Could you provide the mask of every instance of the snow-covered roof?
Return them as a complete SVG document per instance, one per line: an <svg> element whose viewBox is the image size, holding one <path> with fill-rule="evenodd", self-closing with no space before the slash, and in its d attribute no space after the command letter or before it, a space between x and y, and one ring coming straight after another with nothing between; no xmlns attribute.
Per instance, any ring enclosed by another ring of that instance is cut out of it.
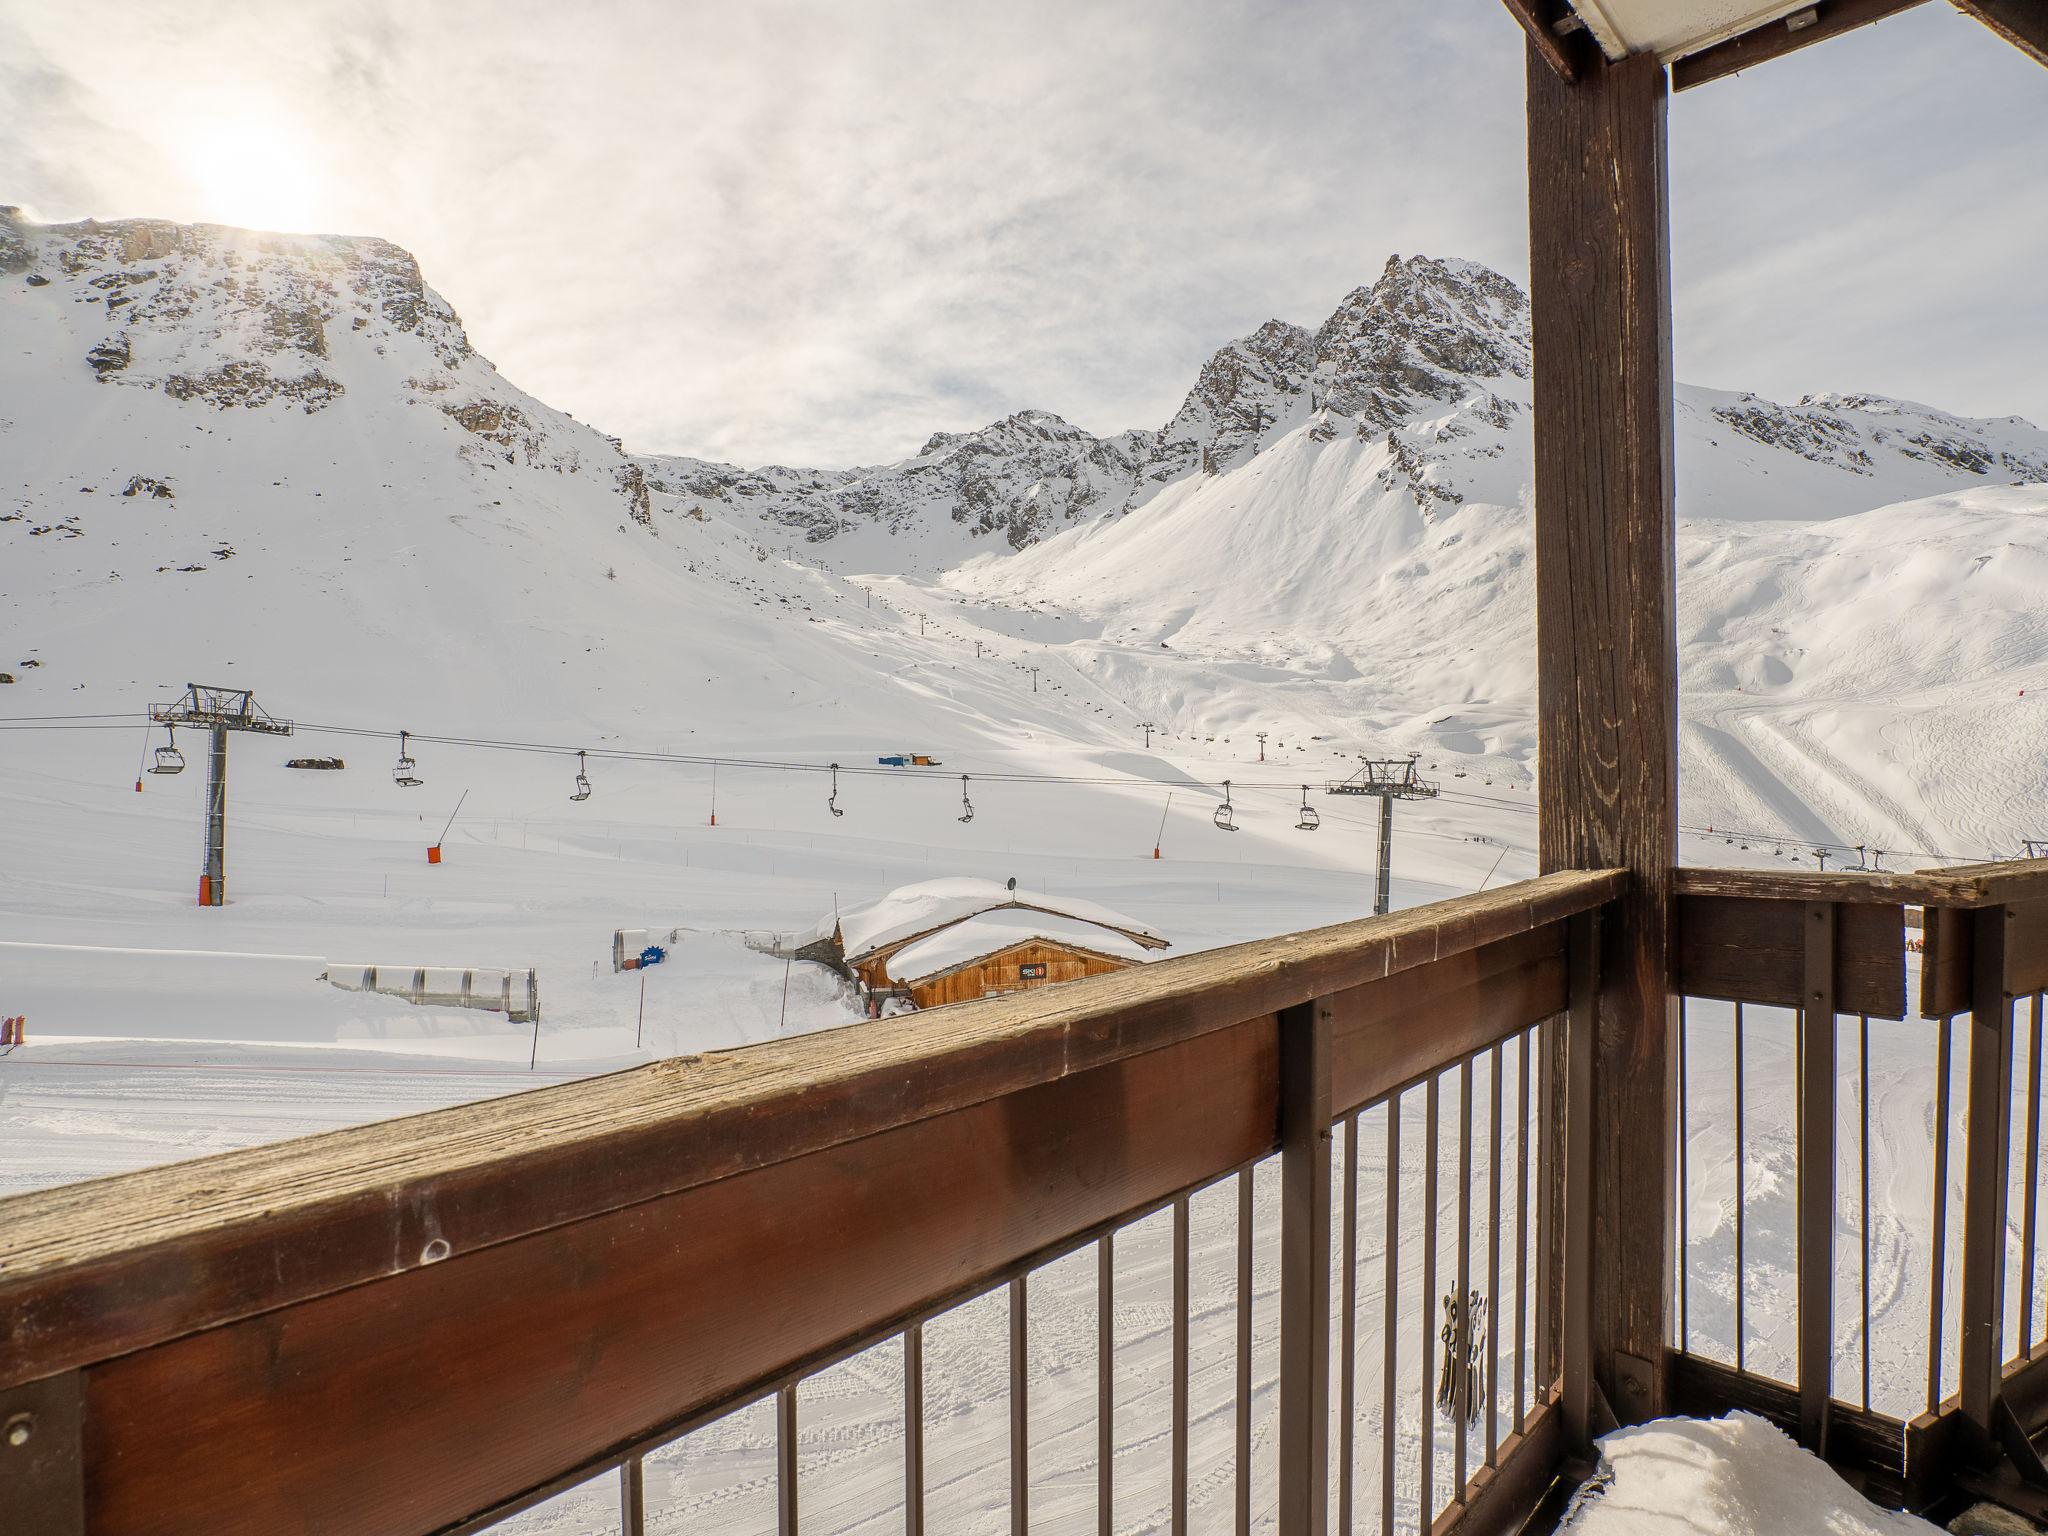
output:
<svg viewBox="0 0 2048 1536"><path fill-rule="evenodd" d="M896 982L906 982L964 965L1020 943L1041 939L1115 958L1143 961L1152 957L1155 951L1096 923L1020 909L1006 908L966 918L898 950L886 963L887 975Z"/></svg>
<svg viewBox="0 0 2048 1536"><path fill-rule="evenodd" d="M996 909L1023 908L1051 916L1064 916L1120 933L1156 949L1166 947L1168 941L1157 931L1121 913L1095 903L1007 887L994 881L956 876L903 886L877 899L822 918L803 942L830 940L837 922L847 959L856 960L876 950Z"/></svg>

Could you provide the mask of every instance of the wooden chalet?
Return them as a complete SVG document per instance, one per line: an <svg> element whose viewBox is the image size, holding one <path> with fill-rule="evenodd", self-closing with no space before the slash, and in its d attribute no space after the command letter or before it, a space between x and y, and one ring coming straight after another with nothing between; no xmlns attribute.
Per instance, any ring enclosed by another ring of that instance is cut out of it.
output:
<svg viewBox="0 0 2048 1536"><path fill-rule="evenodd" d="M779 1530L796 1536L833 1464L797 1460L810 1376L876 1343L903 1385L902 1527L925 1531L925 1323L970 1296L1007 1296L1011 1531L1027 1531L1034 1466L1026 1319L1052 1260L1092 1251L1099 1320L1115 1318L1118 1246L1148 1216L1172 1227L1166 1435L1171 1524L1346 1531L1496 1533L1540 1527L1608 1424L1743 1406L1770 1417L1882 1500L1934 1511L1981 1492L2039 1511L2047 1498L2048 1322L2034 1305L2048 860L1899 876L1677 869L1671 340L1664 139L1668 95L1907 8L1909 0L1508 0L1527 35L1542 875L1470 897L840 1031L781 1041L0 1201L0 1526L38 1536L420 1535L476 1531L585 1479L606 1478L628 1536L647 1525L644 1456L741 1405L773 1399ZM1797 1339L1789 1365L1697 1349L1699 1292L1676 1236L1692 1198L1686 1086L1724 1009L1736 1040L1766 1029L1797 1059L1796 1281L1769 1299ZM1855 1280L1868 1197L1855 1178L1856 1049L1874 1020L1901 1019L1938 1054L1924 1340L1888 1337L1927 1377L1907 1402L1874 1400L1836 1344L1871 1339ZM1190 1209L1235 1211L1234 1340L1226 1462L1193 1459ZM1495 1328L1455 1339L1485 1378L1476 1419L1432 1414L1440 1295L1485 1297ZM1120 1477L1118 1331L1096 1331L1099 1530L1109 1532ZM1253 1276L1278 1276L1276 1429L1254 1435ZM1962 0L1990 29L2048 63L2048 9L2038 0ZM1922 907L1926 950L1909 987L1904 911ZM1389 1216L1405 1206L1447 1213L1414 1233Z"/></svg>
<svg viewBox="0 0 2048 1536"><path fill-rule="evenodd" d="M797 957L828 964L856 981L874 1006L894 997L923 1008L1005 994L1125 969L1170 946L1164 937L1133 919L1093 903L1019 890L1015 884L953 877L914 884L822 921L796 951Z"/></svg>

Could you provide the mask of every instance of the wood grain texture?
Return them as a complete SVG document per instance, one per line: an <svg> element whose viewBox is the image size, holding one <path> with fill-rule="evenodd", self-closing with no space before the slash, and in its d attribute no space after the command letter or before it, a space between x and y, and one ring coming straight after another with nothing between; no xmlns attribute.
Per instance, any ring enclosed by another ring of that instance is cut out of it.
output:
<svg viewBox="0 0 2048 1536"><path fill-rule="evenodd" d="M1680 895L1675 904L1673 959L1674 987L1686 996L1788 1007L1806 1004L1805 930L1810 902L1733 896ZM1820 903L1836 911L1836 950L1833 977L1836 1005L1841 1011L1899 1020L1907 1015L1904 908L1894 905Z"/></svg>
<svg viewBox="0 0 2048 1536"><path fill-rule="evenodd" d="M1595 1069L1595 1246L1592 1342L1594 1373L1619 1413L1632 1420L1658 1411L1670 1305L1675 1001L1669 989L1670 896L1676 845L1676 655L1674 590L1673 427L1664 68L1651 56L1634 56L1563 82L1531 52L1527 64L1531 240L1541 868L1623 867L1632 872L1629 890L1605 921ZM1650 1399L1620 1397L1612 1367L1617 1351L1648 1361Z"/></svg>
<svg viewBox="0 0 2048 1536"><path fill-rule="evenodd" d="M1566 979L1563 925L1555 925L1473 950L1436 964L1332 995L1332 1096L1336 1114L1346 1114L1438 1065L1484 1047L1517 1030L1560 1012L1565 1007Z"/></svg>
<svg viewBox="0 0 2048 1536"><path fill-rule="evenodd" d="M429 1533L739 1391L769 1386L796 1361L893 1328L925 1304L996 1274L1019 1258L1278 1146L1278 1027L1268 1017L990 1101L181 1339L90 1368L86 1373L89 1518L96 1536L317 1532L335 1536Z"/></svg>
<svg viewBox="0 0 2048 1536"><path fill-rule="evenodd" d="M1955 0L1959 7L2038 63L2048 67L2048 4L2041 0Z"/></svg>
<svg viewBox="0 0 2048 1536"><path fill-rule="evenodd" d="M1502 0L1506 8L1527 34L1529 49L1567 83L1577 77L1578 68L1563 39L1553 30L1552 23L1566 14L1564 6L1545 3L1541 0Z"/></svg>
<svg viewBox="0 0 2048 1536"><path fill-rule="evenodd" d="M2048 899L2048 860L2036 859L1959 866L1907 874L1790 872L1709 868L1680 868L1673 875L1674 890L1683 895L1720 895L1836 903L1909 904L1969 908L1996 903Z"/></svg>
<svg viewBox="0 0 2048 1536"><path fill-rule="evenodd" d="M1617 895L1625 879L1609 871L1560 875L1384 917L1188 956L1017 997L993 999L725 1053L675 1059L583 1082L0 1201L0 1385L29 1379L417 1267L436 1238L457 1256L1123 1060L1553 922Z"/></svg>
<svg viewBox="0 0 2048 1536"><path fill-rule="evenodd" d="M1673 91L1686 90L1844 34L1919 5L1924 0L1817 0L1813 24L1791 31L1781 18L1673 62L1671 72Z"/></svg>

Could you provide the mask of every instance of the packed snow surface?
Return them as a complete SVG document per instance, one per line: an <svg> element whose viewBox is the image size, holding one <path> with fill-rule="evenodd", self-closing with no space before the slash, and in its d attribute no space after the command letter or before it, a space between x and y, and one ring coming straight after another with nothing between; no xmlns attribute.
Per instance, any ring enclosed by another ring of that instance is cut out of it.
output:
<svg viewBox="0 0 2048 1536"><path fill-rule="evenodd" d="M1850 1488L1839 1475L1763 1418L1739 1411L1717 1420L1664 1419L1610 1433L1600 1441L1601 1468L1560 1529L1567 1536L1789 1536L1793 1533L1825 1533L1829 1536L1931 1536L1940 1529L1914 1516L1879 1509Z"/></svg>

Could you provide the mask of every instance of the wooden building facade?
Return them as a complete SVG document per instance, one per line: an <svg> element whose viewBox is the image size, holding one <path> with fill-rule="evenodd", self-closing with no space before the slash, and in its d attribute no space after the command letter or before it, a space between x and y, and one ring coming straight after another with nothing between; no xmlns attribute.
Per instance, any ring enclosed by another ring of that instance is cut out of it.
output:
<svg viewBox="0 0 2048 1536"><path fill-rule="evenodd" d="M1139 963L1133 958L1091 951L1081 946L1035 937L927 974L894 978L893 985L904 990L919 1009L1013 993L1122 970Z"/></svg>

